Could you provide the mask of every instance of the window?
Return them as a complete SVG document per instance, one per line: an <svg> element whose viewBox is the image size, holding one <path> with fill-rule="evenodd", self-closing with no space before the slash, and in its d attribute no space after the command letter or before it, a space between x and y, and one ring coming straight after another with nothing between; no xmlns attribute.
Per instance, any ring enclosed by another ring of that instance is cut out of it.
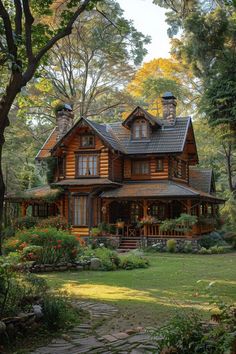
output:
<svg viewBox="0 0 236 354"><path fill-rule="evenodd" d="M156 171L159 172L164 171L164 160L162 159L157 159L156 164Z"/></svg>
<svg viewBox="0 0 236 354"><path fill-rule="evenodd" d="M73 199L73 225L82 226L86 226L87 224L87 196L74 196Z"/></svg>
<svg viewBox="0 0 236 354"><path fill-rule="evenodd" d="M136 119L134 123L132 129L132 135L133 139L144 139L148 137L148 125L146 120L144 119Z"/></svg>
<svg viewBox="0 0 236 354"><path fill-rule="evenodd" d="M187 175L187 163L184 161L183 160L175 159L173 162L173 176L177 178L186 179Z"/></svg>
<svg viewBox="0 0 236 354"><path fill-rule="evenodd" d="M151 205L148 211L148 214L154 217L158 220L164 220L166 217L166 205L162 203L156 204L155 203Z"/></svg>
<svg viewBox="0 0 236 354"><path fill-rule="evenodd" d="M135 223L143 217L143 210L142 205L141 205L137 203L132 203L130 209L130 219L131 223Z"/></svg>
<svg viewBox="0 0 236 354"><path fill-rule="evenodd" d="M85 155L81 154L83 155L78 155L77 159L77 176L97 176L98 174L98 155Z"/></svg>
<svg viewBox="0 0 236 354"><path fill-rule="evenodd" d="M32 216L37 217L41 217L56 216L58 212L56 205L52 203L52 204L47 203L44 203L40 204L33 204L32 212Z"/></svg>
<svg viewBox="0 0 236 354"><path fill-rule="evenodd" d="M83 135L85 136L81 136L81 147L94 147L94 136L92 135Z"/></svg>
<svg viewBox="0 0 236 354"><path fill-rule="evenodd" d="M132 164L132 174L135 175L145 175L149 174L149 162L147 161L133 161Z"/></svg>

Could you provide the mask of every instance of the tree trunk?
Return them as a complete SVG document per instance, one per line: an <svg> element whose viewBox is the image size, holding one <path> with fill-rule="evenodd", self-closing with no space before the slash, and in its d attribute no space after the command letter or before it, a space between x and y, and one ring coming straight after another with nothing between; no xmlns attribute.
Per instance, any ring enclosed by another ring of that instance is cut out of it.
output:
<svg viewBox="0 0 236 354"><path fill-rule="evenodd" d="M9 84L6 89L6 93L2 98L0 102L0 256L2 253L2 249L3 227L3 219L4 205L5 185L3 177L2 164L2 158L3 146L5 141L4 137L4 133L7 126L9 126L9 122L8 115L15 98L20 91L23 85L23 81L21 73L15 72L10 79Z"/></svg>
<svg viewBox="0 0 236 354"><path fill-rule="evenodd" d="M4 203L5 187L2 170L2 150L4 142L4 138L2 133L1 131L0 142L0 256L2 253L2 247L3 229L3 225Z"/></svg>

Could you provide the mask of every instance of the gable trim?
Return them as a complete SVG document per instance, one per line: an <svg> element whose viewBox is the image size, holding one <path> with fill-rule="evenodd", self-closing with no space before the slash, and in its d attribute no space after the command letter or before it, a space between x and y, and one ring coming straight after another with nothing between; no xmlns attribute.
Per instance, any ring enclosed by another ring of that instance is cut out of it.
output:
<svg viewBox="0 0 236 354"><path fill-rule="evenodd" d="M70 135L73 131L75 129L83 122L84 122L96 133L106 146L113 150L115 150L114 147L112 147L110 143L106 141L106 140L102 134L84 117L81 117L69 131L57 142L51 150L51 152L54 152L62 143L64 139ZM122 152L124 152L121 150L116 150Z"/></svg>

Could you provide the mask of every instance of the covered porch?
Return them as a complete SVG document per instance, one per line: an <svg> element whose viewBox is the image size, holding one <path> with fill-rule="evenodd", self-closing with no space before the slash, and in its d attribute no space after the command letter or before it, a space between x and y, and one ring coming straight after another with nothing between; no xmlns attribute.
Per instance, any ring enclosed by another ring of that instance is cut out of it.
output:
<svg viewBox="0 0 236 354"><path fill-rule="evenodd" d="M218 199L213 196L206 193L200 193L186 186L168 182L164 183L128 183L120 188L112 191L102 193L102 222L116 225L117 234L123 237L151 237L166 238L170 237L177 238L196 238L204 234L209 233L215 230L219 211L219 203L224 202ZM196 216L196 222L187 229L183 222L172 228L164 231L162 226L166 220L177 220L182 214L186 214Z"/></svg>

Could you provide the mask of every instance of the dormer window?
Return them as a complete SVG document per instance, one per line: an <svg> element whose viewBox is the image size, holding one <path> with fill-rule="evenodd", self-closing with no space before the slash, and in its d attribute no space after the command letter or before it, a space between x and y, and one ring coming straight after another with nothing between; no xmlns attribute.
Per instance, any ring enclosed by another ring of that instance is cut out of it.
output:
<svg viewBox="0 0 236 354"><path fill-rule="evenodd" d="M139 118L134 121L132 128L132 139L137 140L143 139L147 139L149 134L148 123L146 120L147 119Z"/></svg>
<svg viewBox="0 0 236 354"><path fill-rule="evenodd" d="M82 136L81 137L81 147L83 148L94 147L94 136L92 135L84 135Z"/></svg>

